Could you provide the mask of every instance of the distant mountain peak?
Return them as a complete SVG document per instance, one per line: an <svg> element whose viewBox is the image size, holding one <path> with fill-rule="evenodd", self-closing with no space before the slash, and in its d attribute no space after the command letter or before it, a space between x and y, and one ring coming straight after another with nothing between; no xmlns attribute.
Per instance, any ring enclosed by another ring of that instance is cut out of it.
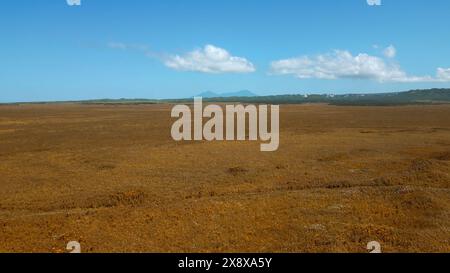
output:
<svg viewBox="0 0 450 273"><path fill-rule="evenodd" d="M216 93L211 91L206 91L204 92L203 92L195 96L196 97L211 98L217 97L220 96Z"/></svg>

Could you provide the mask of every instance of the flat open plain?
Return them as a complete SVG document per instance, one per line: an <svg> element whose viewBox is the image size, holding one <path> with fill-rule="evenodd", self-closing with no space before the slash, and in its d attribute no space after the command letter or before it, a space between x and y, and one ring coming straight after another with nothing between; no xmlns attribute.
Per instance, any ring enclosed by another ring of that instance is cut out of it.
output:
<svg viewBox="0 0 450 273"><path fill-rule="evenodd" d="M43 104L39 105L0 105L0 252L65 252L66 243L73 240L80 241L83 252L364 252L367 244L371 240L380 241L384 252L450 252L450 105L378 107L345 107L316 104L306 105L282 105L280 110L280 149L275 152L260 152L260 142L174 142L169 135L173 120L170 116L171 105L111 105Z"/></svg>

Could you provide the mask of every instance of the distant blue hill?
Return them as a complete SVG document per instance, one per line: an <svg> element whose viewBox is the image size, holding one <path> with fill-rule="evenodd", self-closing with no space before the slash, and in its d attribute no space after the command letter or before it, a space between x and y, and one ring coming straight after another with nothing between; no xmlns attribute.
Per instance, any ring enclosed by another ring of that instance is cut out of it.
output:
<svg viewBox="0 0 450 273"><path fill-rule="evenodd" d="M450 104L450 89L436 89L414 90L401 92L387 93L371 93L367 94L361 93L353 94L349 93L345 94L293 94L265 96L258 96L247 90L229 93L223 93L205 92L198 95L203 97L205 102L231 102L250 103L273 104L291 104L314 103L324 103L334 105L363 106L386 106L428 104ZM163 99L159 100L155 99L104 99L73 101L35 102L30 102L35 104L58 103L73 103L119 105L124 104L145 104L168 103L183 103L192 102L192 98L176 99ZM19 102L10 104L21 104Z"/></svg>
<svg viewBox="0 0 450 273"><path fill-rule="evenodd" d="M242 91L233 92L221 93L217 93L210 91L203 92L197 95L196 96L196 97L209 98L219 98L238 97L254 97L259 96L254 93L248 90L240 90Z"/></svg>

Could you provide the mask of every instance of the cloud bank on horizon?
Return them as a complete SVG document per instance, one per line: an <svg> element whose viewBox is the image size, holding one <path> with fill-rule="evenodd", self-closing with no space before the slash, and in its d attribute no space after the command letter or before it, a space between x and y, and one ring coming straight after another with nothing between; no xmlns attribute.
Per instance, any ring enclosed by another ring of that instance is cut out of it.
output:
<svg viewBox="0 0 450 273"><path fill-rule="evenodd" d="M293 75L299 79L322 79L326 80L349 79L360 79L375 80L381 82L397 82L401 83L414 82L450 82L450 68L437 68L436 76L411 76L401 69L400 65L393 60L387 60L377 56L372 56L366 53L361 53L354 55L346 50L334 50L333 52L314 56L305 56L297 57L275 61L271 63L271 70L272 74L285 75ZM392 44L383 51L383 54L386 58L391 59L395 57L397 50Z"/></svg>

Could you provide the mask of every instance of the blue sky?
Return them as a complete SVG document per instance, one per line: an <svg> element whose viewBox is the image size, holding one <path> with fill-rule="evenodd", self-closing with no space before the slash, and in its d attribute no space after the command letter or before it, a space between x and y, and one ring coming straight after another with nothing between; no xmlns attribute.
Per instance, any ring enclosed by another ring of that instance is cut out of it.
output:
<svg viewBox="0 0 450 273"><path fill-rule="evenodd" d="M368 5L367 0L316 0L312 1L288 0L177 0L81 0L81 6L69 6L65 0L4 0L0 8L0 102L91 99L96 98L169 98L188 97L205 91L228 92L247 89L261 95L295 93L313 93L382 92L406 90L415 88L450 87L450 0L381 0L381 5Z"/></svg>

